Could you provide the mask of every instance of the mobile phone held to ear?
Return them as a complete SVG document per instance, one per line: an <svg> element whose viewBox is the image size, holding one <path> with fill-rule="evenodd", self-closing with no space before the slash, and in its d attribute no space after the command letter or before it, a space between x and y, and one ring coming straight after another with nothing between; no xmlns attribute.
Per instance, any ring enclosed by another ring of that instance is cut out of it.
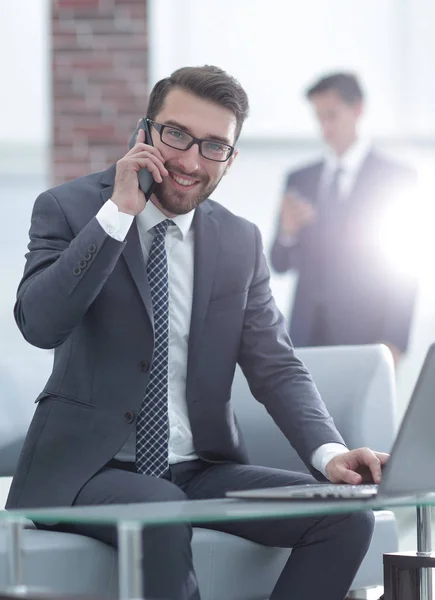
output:
<svg viewBox="0 0 435 600"><path fill-rule="evenodd" d="M152 175L147 169L143 168L138 171L138 178L139 186L145 196L146 200L148 200L152 194L154 186L155 181ZM145 131L145 143L149 145L153 145L152 140L151 134L148 125L147 120L144 118L139 121L139 122L137 127L130 141L129 148L131 149L135 145L138 133L141 128Z"/></svg>

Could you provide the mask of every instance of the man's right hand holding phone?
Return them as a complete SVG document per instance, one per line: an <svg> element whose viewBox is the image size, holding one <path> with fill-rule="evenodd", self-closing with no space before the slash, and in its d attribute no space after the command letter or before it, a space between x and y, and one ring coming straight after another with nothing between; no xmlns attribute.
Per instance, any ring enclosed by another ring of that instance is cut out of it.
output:
<svg viewBox="0 0 435 600"><path fill-rule="evenodd" d="M135 145L116 163L116 173L113 193L111 198L112 202L116 204L120 212L135 216L141 212L145 208L146 202L145 196L139 187L138 180L138 174L139 170L145 168L150 172L157 183L161 183L168 174L168 172L164 165L164 159L160 151L155 147L145 143L145 131L141 128L138 133Z"/></svg>
<svg viewBox="0 0 435 600"><path fill-rule="evenodd" d="M281 205L280 217L280 226L281 234L290 238L296 238L302 228L313 223L316 218L316 211L310 202L294 191L287 191L284 195Z"/></svg>

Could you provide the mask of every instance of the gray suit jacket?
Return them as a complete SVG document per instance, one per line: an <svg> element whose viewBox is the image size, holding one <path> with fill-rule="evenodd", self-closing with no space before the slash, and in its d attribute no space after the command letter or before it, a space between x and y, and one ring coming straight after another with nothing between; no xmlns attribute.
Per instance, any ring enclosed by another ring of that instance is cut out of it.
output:
<svg viewBox="0 0 435 600"><path fill-rule="evenodd" d="M15 312L16 321L26 340L39 348L55 348L53 372L37 401L38 405L25 441L6 507L70 505L81 487L120 450L132 430L143 399L153 355L153 331L149 290L136 224L131 227L125 243L117 241L104 233L95 216L113 190L115 166L106 171L87 176L45 192L36 199L32 218L29 249L24 275L19 287ZM269 277L258 229L246 220L235 216L215 202L207 200L197 209L194 219L195 241L194 286L187 375L187 403L196 451L203 460L213 462L248 461L231 406L231 387L236 364L240 364L258 401L262 403L307 464L314 449L325 442L342 442L306 369L295 355L269 288Z"/></svg>

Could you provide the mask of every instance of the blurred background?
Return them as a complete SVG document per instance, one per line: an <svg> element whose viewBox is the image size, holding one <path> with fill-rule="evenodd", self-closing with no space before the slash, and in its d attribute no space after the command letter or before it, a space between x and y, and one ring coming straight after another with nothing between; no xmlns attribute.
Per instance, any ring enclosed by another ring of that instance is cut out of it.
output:
<svg viewBox="0 0 435 600"><path fill-rule="evenodd" d="M419 279L419 292L412 325L410 349L397 370L399 414L403 413L428 345L435 340L435 274L433 266L432 230L435 146L435 79L433 72L435 53L435 4L430 0L367 0L363 2L344 0L306 0L302 3L267 0L56 0L2 0L0 7L0 71L2 78L0 101L0 195L3 227L0 257L3 283L0 299L0 376L5 382L10 374L24 387L32 380L38 392L51 366L51 353L32 348L22 340L11 315L15 293L23 268L31 208L38 193L57 183L107 167L124 153L138 117L145 115L148 93L155 82L183 65L217 64L239 79L250 97L251 112L239 142L240 156L214 195L214 199L260 226L266 250L270 247L286 172L322 154L323 149L312 110L304 97L305 88L319 76L330 71L351 70L360 76L368 100L363 132L391 156L413 165L419 173L419 189L398 219L397 259L412 267ZM272 286L278 304L287 316L291 303L294 275L272 275ZM27 422L33 410L32 398L28 398L17 418Z"/></svg>
<svg viewBox="0 0 435 600"><path fill-rule="evenodd" d="M420 176L419 197L410 199L405 215L396 215L403 233L397 244L397 258L418 270L419 292L412 327L410 348L397 373L400 411L404 408L429 343L435 339L435 277L432 250L424 233L431 226L435 137L435 80L433 76L435 4L429 0L368 0L363 3L340 0L307 0L303 3L284 3L279 0L132 0L7 0L0 2L0 68L3 92L0 96L0 195L4 225L1 258L4 285L0 300L0 363L28 375L31 368L43 383L51 356L30 347L21 339L11 317L15 291L22 272L31 208L37 193L56 183L105 168L123 154L138 117L145 114L148 91L156 81L182 65L218 64L239 79L250 97L251 112L239 142L240 154L234 167L213 196L222 204L260 225L266 250L270 247L286 172L320 155L323 149L313 112L304 97L304 89L318 76L331 71L351 70L360 76L367 98L363 132L389 154L417 167ZM278 304L286 315L291 304L294 275L272 275L272 285Z"/></svg>

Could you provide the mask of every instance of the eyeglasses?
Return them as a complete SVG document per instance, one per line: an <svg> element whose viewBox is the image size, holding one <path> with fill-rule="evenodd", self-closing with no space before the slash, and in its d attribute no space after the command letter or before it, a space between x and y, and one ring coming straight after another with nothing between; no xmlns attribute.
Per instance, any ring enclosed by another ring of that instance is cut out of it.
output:
<svg viewBox="0 0 435 600"><path fill-rule="evenodd" d="M219 141L195 138L186 132L175 127L154 122L150 119L145 119L159 132L161 141L166 145L172 148L182 151L186 151L191 148L194 144L198 144L200 153L206 159L218 162L225 162L230 158L234 151L234 147Z"/></svg>

